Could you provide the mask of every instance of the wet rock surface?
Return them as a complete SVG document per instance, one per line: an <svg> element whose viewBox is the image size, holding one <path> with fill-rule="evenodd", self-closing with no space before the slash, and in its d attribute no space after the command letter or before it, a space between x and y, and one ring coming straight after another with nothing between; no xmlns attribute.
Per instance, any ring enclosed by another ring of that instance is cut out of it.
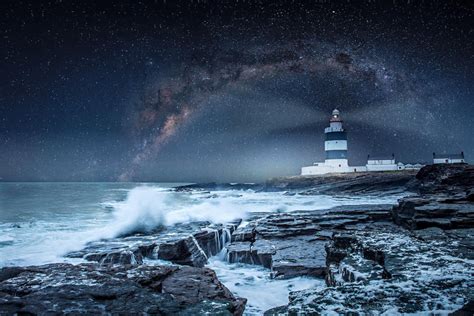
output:
<svg viewBox="0 0 474 316"><path fill-rule="evenodd" d="M211 182L209 183L199 183L180 186L176 187L174 191L181 192L207 191L214 191L219 190L217 191L228 190L253 190L257 191L263 188L263 184L247 183L221 183Z"/></svg>
<svg viewBox="0 0 474 316"><path fill-rule="evenodd" d="M323 211L303 211L288 213L271 214L251 221L245 226L238 227L232 234L232 242L226 246L228 261L232 263L236 262L261 265L271 269L272 276L276 278L290 278L300 276L319 277L323 278L326 274L326 252L325 248L333 233L363 224L365 225L377 222L390 221L390 205L362 205L358 206L349 206Z"/></svg>
<svg viewBox="0 0 474 316"><path fill-rule="evenodd" d="M474 166L463 164L455 164L451 165L432 165L422 168L416 177L415 183L418 188L419 195L405 198L400 200L398 206L393 208L392 214L394 222L410 229L422 229L432 227L438 227L444 229L453 229L474 227L474 203L472 198L473 194L474 180Z"/></svg>
<svg viewBox="0 0 474 316"><path fill-rule="evenodd" d="M67 254L66 256L70 258L78 258L90 261L97 261L102 266L108 266L128 264L142 264L144 259L160 259L169 261L176 264L198 267L203 267L207 262L209 257L213 256L219 253L230 239L231 234L240 223L239 219L238 221L221 225L212 225L207 222L194 223L191 225L177 225L168 228L164 228L157 232L146 234L141 233L118 238L105 239L88 243L84 249Z"/></svg>
<svg viewBox="0 0 474 316"><path fill-rule="evenodd" d="M360 222L355 225L345 225L332 230L333 234L326 246L326 288L316 288L290 293L290 302L287 306L268 311L267 315L286 314L294 315L327 313L346 314L395 314L429 312L435 314L472 315L474 291L474 234L472 189L474 182L474 166L464 165L442 165L428 166L420 170L415 180L410 182L411 189L419 194L403 198L391 211L393 221L379 221L368 224Z"/></svg>
<svg viewBox="0 0 474 316"><path fill-rule="evenodd" d="M410 170L405 171L391 172L365 172L311 176L296 176L272 178L261 184L256 184L214 183L193 184L181 186L174 189L178 192L191 192L196 191L209 193L216 190L251 190L263 192L268 192L283 191L289 196L297 194L306 195L329 194L389 194L400 193L417 189L416 182L414 185L415 177L418 171Z"/></svg>
<svg viewBox="0 0 474 316"><path fill-rule="evenodd" d="M452 230L441 239L432 231L421 235L430 236L424 239L398 226L389 223L381 225L371 225L362 230L349 230L341 234L336 234L326 248L328 253L326 282L328 287L290 293L289 314L314 314L331 311L337 313L366 313L371 314L384 313L417 313L421 312L446 313L462 306L474 296L474 289L472 250L466 252L458 247L464 242L471 244L474 240L474 229Z"/></svg>
<svg viewBox="0 0 474 316"><path fill-rule="evenodd" d="M296 192L299 194L311 195L320 194L364 194L372 193L383 194L402 192L413 189L412 184L415 178L416 171L404 171L402 172L366 172L342 174L330 174L322 176L299 176L275 178L267 180L262 190L265 191L283 191Z"/></svg>
<svg viewBox="0 0 474 316"><path fill-rule="evenodd" d="M210 269L181 266L140 266L122 265L107 269L100 268L98 264L50 264L50 265L22 268L4 268L0 270L2 277L0 284L0 314L23 314L27 315L46 314L123 314L186 315L192 315L218 312L224 315L241 315L245 305L245 299L236 298L229 290L218 281L214 272Z"/></svg>

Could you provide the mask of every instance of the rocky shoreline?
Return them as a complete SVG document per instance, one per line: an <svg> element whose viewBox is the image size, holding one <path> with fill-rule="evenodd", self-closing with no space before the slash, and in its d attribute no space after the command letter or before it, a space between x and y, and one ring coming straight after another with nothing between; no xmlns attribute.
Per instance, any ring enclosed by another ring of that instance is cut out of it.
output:
<svg viewBox="0 0 474 316"><path fill-rule="evenodd" d="M218 279L214 271L204 267L210 257L220 255L230 263L244 263L264 266L273 278L285 279L301 276L325 279L326 286L291 292L288 304L267 310L266 315L320 314L325 312L361 314L430 312L445 315L463 306L466 315L472 315L474 293L474 167L469 165L435 165L425 167L415 175L409 172L320 177L299 177L272 179L262 185L193 185L181 187L176 191L228 189L248 189L264 191L284 191L288 194L387 194L397 192L412 192L396 205L369 205L347 206L319 211L297 211L285 213L255 214L246 220L218 225L202 222L160 228L151 233L140 233L89 243L83 250L68 254L69 259L90 262L73 265L61 263L30 267L8 267L0 269L0 314L52 314L61 313L112 314L141 313L165 315L196 315L200 314L241 315L244 311L246 300L235 296Z"/></svg>

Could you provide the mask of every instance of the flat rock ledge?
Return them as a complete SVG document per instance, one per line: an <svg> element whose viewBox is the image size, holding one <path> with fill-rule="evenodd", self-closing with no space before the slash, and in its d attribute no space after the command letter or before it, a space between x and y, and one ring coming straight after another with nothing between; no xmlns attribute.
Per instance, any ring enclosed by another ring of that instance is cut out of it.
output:
<svg viewBox="0 0 474 316"><path fill-rule="evenodd" d="M107 315L144 315L200 315L204 314L221 315L242 315L247 300L235 297L217 278L211 269L182 266L142 266L124 265L106 269L96 264L49 264L49 265L25 267L9 267L0 269L0 315L45 315L68 314Z"/></svg>
<svg viewBox="0 0 474 316"><path fill-rule="evenodd" d="M245 226L238 227L232 234L232 242L226 246L227 252L227 260L231 263L243 263L261 265L270 269L273 277L283 279L304 276L324 278L326 274L326 253L325 248L334 233L352 228L361 228L379 222L387 222L391 221L390 205L363 205L359 206L347 206L341 209L337 208L326 211L304 211L288 213L273 214L251 221Z"/></svg>

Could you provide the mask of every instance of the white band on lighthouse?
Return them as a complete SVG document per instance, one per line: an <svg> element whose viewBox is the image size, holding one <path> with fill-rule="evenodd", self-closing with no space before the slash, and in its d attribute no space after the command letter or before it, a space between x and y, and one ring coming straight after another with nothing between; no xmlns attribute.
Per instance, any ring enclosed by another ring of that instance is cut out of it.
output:
<svg viewBox="0 0 474 316"><path fill-rule="evenodd" d="M325 141L325 151L338 150L347 150L347 140L333 140L329 141Z"/></svg>

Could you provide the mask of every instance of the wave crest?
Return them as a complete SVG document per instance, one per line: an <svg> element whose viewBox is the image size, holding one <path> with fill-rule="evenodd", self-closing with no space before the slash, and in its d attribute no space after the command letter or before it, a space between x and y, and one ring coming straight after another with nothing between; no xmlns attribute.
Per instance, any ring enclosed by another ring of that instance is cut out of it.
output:
<svg viewBox="0 0 474 316"><path fill-rule="evenodd" d="M138 187L133 189L129 192L126 201L115 204L114 220L111 225L111 233L113 237L139 232L150 232L162 226L171 226L180 223L187 223L199 221L208 221L212 223L225 223L240 218L246 218L247 214L243 206L225 199L216 198L212 199L199 199L191 198L185 194L166 191L150 187Z"/></svg>

